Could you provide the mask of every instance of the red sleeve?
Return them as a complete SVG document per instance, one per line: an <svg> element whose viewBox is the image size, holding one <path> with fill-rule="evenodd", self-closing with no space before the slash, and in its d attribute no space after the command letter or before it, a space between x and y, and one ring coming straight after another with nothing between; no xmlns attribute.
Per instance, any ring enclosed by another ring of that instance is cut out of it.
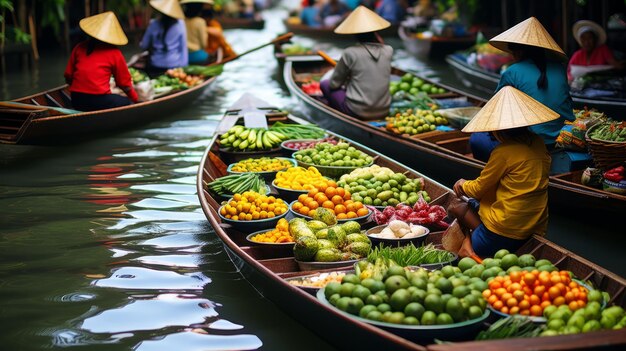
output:
<svg viewBox="0 0 626 351"><path fill-rule="evenodd" d="M65 79L68 84L71 82L73 75L75 66L75 62L76 52L78 48L78 46L76 46L72 51L67 65L64 74Z"/></svg>
<svg viewBox="0 0 626 351"><path fill-rule="evenodd" d="M614 61L614 57L610 49L607 45L603 45L598 48L599 52L600 50L600 55L604 65Z"/></svg>
<svg viewBox="0 0 626 351"><path fill-rule="evenodd" d="M125 60L120 50L115 48L113 56L114 56L112 72L114 76L115 80L117 86L122 87L128 87L132 88L132 81L130 73Z"/></svg>
<svg viewBox="0 0 626 351"><path fill-rule="evenodd" d="M570 59L569 64L570 65L586 65L584 49L579 49L574 53Z"/></svg>

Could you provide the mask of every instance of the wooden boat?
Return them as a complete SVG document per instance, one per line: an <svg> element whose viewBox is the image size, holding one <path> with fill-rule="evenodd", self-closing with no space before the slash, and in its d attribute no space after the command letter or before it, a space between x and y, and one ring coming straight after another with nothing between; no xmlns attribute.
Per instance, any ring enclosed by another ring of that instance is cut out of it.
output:
<svg viewBox="0 0 626 351"><path fill-rule="evenodd" d="M436 345L420 345L376 327L353 319L320 302L310 294L288 283L284 278L301 276L313 273L300 271L294 259L291 246L279 249L265 245L251 246L245 239L246 234L235 230L227 224L221 222L218 213L220 203L207 190L207 183L225 174L217 143L218 134L225 131L246 112L252 111L265 113L270 124L276 121L287 123L304 123L300 120L249 96L245 96L228 111L203 156L197 175L197 191L202 209L231 259L246 279L264 296L269 299L303 325L339 349L392 350L496 350L505 349L509 350L572 349L587 350L626 345L626 331L604 331L585 334L527 339L516 339ZM612 303L622 306L626 306L626 280L572 253L541 237L533 237L518 253L531 253L538 258L548 259L562 269L571 270L577 276L590 281L597 287L608 292L612 297ZM408 172L414 176L423 176L386 156L337 134L329 132L329 134L345 139L358 149L369 154L378 156L376 163L399 172ZM452 198L451 190L424 176L427 192L432 193L433 203L445 206ZM428 242L440 244L441 236L440 232L429 235Z"/></svg>
<svg viewBox="0 0 626 351"><path fill-rule="evenodd" d="M475 36L471 35L458 37L434 36L427 38L423 38L411 33L403 26L399 26L398 31L398 35L402 40L406 50L418 58L437 57L441 57L458 50L465 49L473 45L475 41Z"/></svg>
<svg viewBox="0 0 626 351"><path fill-rule="evenodd" d="M300 101L302 108L313 121L325 128L338 132L378 150L388 155L392 155L401 162L420 169L433 178L450 185L460 178L473 179L479 175L485 163L472 158L469 142L469 135L458 131L446 132L434 131L412 136L395 134L373 123L384 121L366 121L342 113L328 106L321 99L307 95L301 90L298 80L300 76L309 77L313 74L319 76L331 68L329 64L318 58L311 58L307 61L301 60L293 61L287 60L283 72L283 78L291 94ZM626 196L588 187L580 184L580 171L550 177L549 197L551 210L590 209L612 213L624 213L626 209ZM465 98L474 105L481 106L485 101L480 98L461 92L454 88L425 79L429 83L442 87L451 92L447 97ZM404 75L404 71L394 68L391 74Z"/></svg>
<svg viewBox="0 0 626 351"><path fill-rule="evenodd" d="M500 79L500 75L496 73L488 71L476 65L467 64L466 55L461 53L457 53L446 56L446 61L454 71L456 75L465 86L475 88L490 94L494 92ZM590 108L595 108L606 113L610 117L618 120L622 120L626 119L626 99L620 98L598 98L594 99L583 96L572 91L571 94L575 108L582 108L586 106Z"/></svg>
<svg viewBox="0 0 626 351"><path fill-rule="evenodd" d="M100 111L72 113L59 113L58 108L67 109L72 109L70 93L66 84L62 86L33 95L19 98L12 101L27 105L16 108L7 107L0 110L0 143L9 144L31 144L62 143L68 140L66 137L73 139L91 134L121 129L120 128L143 123L167 116L189 105L211 87L217 78L211 77L195 87L173 93L154 100Z"/></svg>
<svg viewBox="0 0 626 351"><path fill-rule="evenodd" d="M288 32L292 32L296 34L313 38L336 41L345 40L354 40L352 35L339 35L334 33L334 27L312 27L299 23L291 23L288 18L283 22ZM391 25L390 27L378 32L382 37L393 37L397 36L398 29L398 25Z"/></svg>
<svg viewBox="0 0 626 351"><path fill-rule="evenodd" d="M248 29L259 30L264 28L265 24L265 20L261 16L257 16L254 18L240 18L225 16L216 16L215 18L221 25L223 29Z"/></svg>

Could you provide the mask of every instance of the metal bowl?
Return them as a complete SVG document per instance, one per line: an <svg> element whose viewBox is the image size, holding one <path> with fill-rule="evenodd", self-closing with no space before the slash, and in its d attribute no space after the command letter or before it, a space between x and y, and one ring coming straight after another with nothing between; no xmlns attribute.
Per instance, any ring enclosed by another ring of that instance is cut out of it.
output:
<svg viewBox="0 0 626 351"><path fill-rule="evenodd" d="M328 302L324 294L324 289L319 289L317 293L317 298L323 303L339 313L362 322L377 326L385 330L409 340L425 343L431 343L434 339L445 340L473 340L476 334L483 326L484 321L489 317L490 313L489 309L485 309L485 311L481 317L471 320L445 325L407 325L397 324L375 321L359 317L340 310Z"/></svg>
<svg viewBox="0 0 626 351"><path fill-rule="evenodd" d="M227 171L230 174L239 174L252 173L260 175L266 182L272 182L278 172L287 169L287 168L275 171L253 172L236 172L232 171L232 169L237 162L233 163L232 163L228 166ZM294 168L297 164L294 159L282 157L274 157L278 159L288 160L292 165Z"/></svg>
<svg viewBox="0 0 626 351"><path fill-rule="evenodd" d="M280 215L270 218L254 220L246 221L235 220L229 219L223 216L220 212L222 205L218 210L218 214L222 222L231 225L235 229L242 232L247 232L247 233L270 229L275 227L277 223L280 219L285 217L290 211L288 210L284 213Z"/></svg>
<svg viewBox="0 0 626 351"><path fill-rule="evenodd" d="M284 279L289 283L315 296L317 292L320 288L315 287L305 286L292 283L298 281L305 279L308 279L325 275L332 274L330 273L347 274L354 273L353 269L348 270L340 270L332 272L320 272L308 275L291 277Z"/></svg>
<svg viewBox="0 0 626 351"><path fill-rule="evenodd" d="M365 233L369 238L372 243L372 247L381 245L383 246L398 247L408 245L412 243L416 246L421 246L424 241L430 232L428 228L421 226L427 231L419 237L389 239L372 236L372 234L376 234L381 232L385 228L389 225L385 224L383 225L379 225L369 229Z"/></svg>
<svg viewBox="0 0 626 351"><path fill-rule="evenodd" d="M331 262L307 262L295 260L298 265L300 270L303 271L320 270L338 268L351 267L359 260L351 260Z"/></svg>
<svg viewBox="0 0 626 351"><path fill-rule="evenodd" d="M270 246L279 247L292 246L296 243L295 242L275 243L265 242L261 242L253 241L252 238L257 235L265 233L270 231L274 229L270 229L268 230L263 230L255 232L252 233L246 236L246 240L252 244L257 245Z"/></svg>
<svg viewBox="0 0 626 351"><path fill-rule="evenodd" d="M366 223L372 213L372 211L368 209L368 214L360 217L343 219L337 219L337 223L342 223L350 221L355 221L361 224ZM295 216L309 220L313 220L313 218L296 212L292 209L294 204L297 200L293 200L289 205L290 212Z"/></svg>

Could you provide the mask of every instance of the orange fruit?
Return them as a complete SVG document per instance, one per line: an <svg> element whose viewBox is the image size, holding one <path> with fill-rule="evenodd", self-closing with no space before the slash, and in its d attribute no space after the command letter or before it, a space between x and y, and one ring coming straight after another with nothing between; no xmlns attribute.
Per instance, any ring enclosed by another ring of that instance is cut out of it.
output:
<svg viewBox="0 0 626 351"><path fill-rule="evenodd" d="M510 298L506 300L506 305L510 308L516 306L517 306L518 300L513 297Z"/></svg>
<svg viewBox="0 0 626 351"><path fill-rule="evenodd" d="M520 310L520 315L529 316L530 314L530 310L528 309L522 309L524 310Z"/></svg>
<svg viewBox="0 0 626 351"><path fill-rule="evenodd" d="M500 282L495 279L494 278L488 285L491 290L495 290L501 287L502 286Z"/></svg>
<svg viewBox="0 0 626 351"><path fill-rule="evenodd" d="M350 200L351 198L351 196L350 192L346 190L344 196L343 194L343 199L346 200Z"/></svg>
<svg viewBox="0 0 626 351"><path fill-rule="evenodd" d="M509 274L509 275L512 281L515 282L520 282L522 277L522 276L521 272L517 271L514 271Z"/></svg>
<svg viewBox="0 0 626 351"><path fill-rule="evenodd" d="M313 200L309 202L308 207L312 210L317 209L319 207L319 203Z"/></svg>
<svg viewBox="0 0 626 351"><path fill-rule="evenodd" d="M366 208L361 207L361 208L358 209L357 212L356 211L358 217L361 217L367 215L369 212L370 211ZM359 202L358 204L360 204Z"/></svg>
<svg viewBox="0 0 626 351"><path fill-rule="evenodd" d="M338 195L334 195L331 200L335 205L343 203L343 199L342 197Z"/></svg>
<svg viewBox="0 0 626 351"><path fill-rule="evenodd" d="M504 303L502 301L498 300L494 302L492 306L494 309L499 310L504 306Z"/></svg>
<svg viewBox="0 0 626 351"><path fill-rule="evenodd" d="M326 188L324 192L326 196L330 199L331 198L335 195L336 195L335 188L331 186L330 186Z"/></svg>
<svg viewBox="0 0 626 351"><path fill-rule="evenodd" d="M353 219L351 218L356 218L358 217L356 213L354 211L350 211L348 212L347 213L347 217Z"/></svg>
<svg viewBox="0 0 626 351"><path fill-rule="evenodd" d="M360 210L358 209L363 209L364 207L364 205L360 202L355 202L354 205L355 205L355 209Z"/></svg>
<svg viewBox="0 0 626 351"><path fill-rule="evenodd" d="M552 305L550 301L543 301L540 305L541 308L544 309L548 306Z"/></svg>
<svg viewBox="0 0 626 351"><path fill-rule="evenodd" d="M518 308L519 306L520 310L525 310L530 308L530 302L526 300L523 300L518 303Z"/></svg>
<svg viewBox="0 0 626 351"><path fill-rule="evenodd" d="M334 209L336 214L345 214L346 212L346 208L345 206L341 204L337 204Z"/></svg>
<svg viewBox="0 0 626 351"><path fill-rule="evenodd" d="M531 295L529 299L530 304L533 305L539 305L541 303L541 299L536 295Z"/></svg>
<svg viewBox="0 0 626 351"><path fill-rule="evenodd" d="M548 294L551 300L553 300L561 295L561 292L559 288L555 286L548 288Z"/></svg>
<svg viewBox="0 0 626 351"><path fill-rule="evenodd" d="M512 292L521 290L521 286L520 284L516 282L517 283L512 283L507 289L507 291L512 293Z"/></svg>
<svg viewBox="0 0 626 351"><path fill-rule="evenodd" d="M315 188L311 189L308 193L308 196L312 197L312 198L319 192L317 188Z"/></svg>
<svg viewBox="0 0 626 351"><path fill-rule="evenodd" d="M565 298L562 296L557 296L552 302L553 305L559 306L565 304Z"/></svg>
<svg viewBox="0 0 626 351"><path fill-rule="evenodd" d="M566 304L567 302L568 304L576 299L576 297L572 291L568 291L570 292L566 292L564 296Z"/></svg>
<svg viewBox="0 0 626 351"><path fill-rule="evenodd" d="M557 273L558 274L551 275L550 280L553 285L558 284L556 283L561 283L561 276Z"/></svg>
<svg viewBox="0 0 626 351"><path fill-rule="evenodd" d="M546 291L546 287L542 285L539 285L535 287L533 293L538 296L542 296L545 291Z"/></svg>
<svg viewBox="0 0 626 351"><path fill-rule="evenodd" d="M497 301L498 301L498 297L494 294L492 295L490 295L487 299L488 303L492 305Z"/></svg>
<svg viewBox="0 0 626 351"><path fill-rule="evenodd" d="M306 206L302 206L304 207L300 208L299 213L304 214L302 215L308 216L309 214L310 209ZM262 213L266 211L261 211L261 216L262 216ZM262 217L261 218L265 218L266 217Z"/></svg>
<svg viewBox="0 0 626 351"><path fill-rule="evenodd" d="M543 311L541 307L537 305L532 305L530 309L530 314L533 316L541 316Z"/></svg>
<svg viewBox="0 0 626 351"><path fill-rule="evenodd" d="M525 293L521 290L518 290L513 292L513 296L517 301L521 301L524 300Z"/></svg>
<svg viewBox="0 0 626 351"><path fill-rule="evenodd" d="M353 203L348 203L350 204L346 203L351 200L347 200L349 201L345 201L344 203L346 206L348 212L354 212L358 209L355 209L355 207Z"/></svg>
<svg viewBox="0 0 626 351"><path fill-rule="evenodd" d="M554 286L558 288L561 293L561 295L564 295L568 290L568 289L565 284L563 284L562 282L554 285Z"/></svg>
<svg viewBox="0 0 626 351"><path fill-rule="evenodd" d="M568 306L570 310L574 311L580 308L577 302L578 301L573 301L569 302Z"/></svg>
<svg viewBox="0 0 626 351"><path fill-rule="evenodd" d="M501 297L502 300L505 301L506 301L513 297L513 295L512 294L507 292L508 293L504 293Z"/></svg>
<svg viewBox="0 0 626 351"><path fill-rule="evenodd" d="M337 219L347 219L347 214L345 213L339 213L336 215Z"/></svg>
<svg viewBox="0 0 626 351"><path fill-rule="evenodd" d="M526 273L525 275L524 273L523 279L524 283L529 286L533 287L536 280L536 279L535 275L531 273Z"/></svg>
<svg viewBox="0 0 626 351"><path fill-rule="evenodd" d="M335 188L337 187L337 183L333 180L329 180L328 182L328 186L331 187Z"/></svg>
<svg viewBox="0 0 626 351"><path fill-rule="evenodd" d="M514 307L510 307L509 312L509 314L514 315L519 313L520 309L518 306L512 306Z"/></svg>
<svg viewBox="0 0 626 351"><path fill-rule="evenodd" d="M302 194L298 196L298 201L302 203L305 203L309 197L308 196L307 194Z"/></svg>
<svg viewBox="0 0 626 351"><path fill-rule="evenodd" d="M344 188L339 187L337 188L336 189L336 195L341 197L343 200L343 196L344 196L346 191L345 190Z"/></svg>
<svg viewBox="0 0 626 351"><path fill-rule="evenodd" d="M505 313L503 314L508 314L509 312L509 308L507 306L503 306L500 310L500 312Z"/></svg>
<svg viewBox="0 0 626 351"><path fill-rule="evenodd" d="M499 288L495 290L495 293L498 298L502 298L502 296L506 293L507 293L506 289L504 288Z"/></svg>
<svg viewBox="0 0 626 351"><path fill-rule="evenodd" d="M329 209L333 209L334 211L334 206L335 206L332 202L327 200L323 202L322 207Z"/></svg>
<svg viewBox="0 0 626 351"><path fill-rule="evenodd" d="M482 292L483 297L486 299L487 299L492 295L492 291L487 289Z"/></svg>

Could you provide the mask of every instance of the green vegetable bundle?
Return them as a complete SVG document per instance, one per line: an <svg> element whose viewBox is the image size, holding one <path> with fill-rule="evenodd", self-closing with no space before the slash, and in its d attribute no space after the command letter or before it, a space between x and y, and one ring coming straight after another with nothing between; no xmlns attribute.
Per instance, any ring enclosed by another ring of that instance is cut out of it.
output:
<svg viewBox="0 0 626 351"><path fill-rule="evenodd" d="M223 65L204 66L198 65L190 65L182 68L186 74L203 76L204 77L215 76L220 75L223 71Z"/></svg>
<svg viewBox="0 0 626 351"><path fill-rule="evenodd" d="M167 75L161 75L156 78L156 80L154 83L154 88L170 87L174 90L182 90L187 89L189 88L188 84L182 82L177 78L171 77Z"/></svg>
<svg viewBox="0 0 626 351"><path fill-rule="evenodd" d="M236 125L220 136L220 146L227 148L231 148L238 151L247 151L254 150L271 149L279 146L282 141L289 139L286 135L277 131L264 129L265 128L247 128L241 125Z"/></svg>
<svg viewBox="0 0 626 351"><path fill-rule="evenodd" d="M293 124L286 124L279 122L275 122L269 129L272 131L279 132L285 135L290 139L318 139L324 137L326 133L325 130L312 124L307 125Z"/></svg>
<svg viewBox="0 0 626 351"><path fill-rule="evenodd" d="M220 195L230 195L247 191L253 191L261 194L265 194L267 189L264 180L259 175L252 173L246 173L244 174L230 175L219 178L207 185L208 189L213 192Z"/></svg>
<svg viewBox="0 0 626 351"><path fill-rule="evenodd" d="M423 264L431 264L447 262L454 258L453 254L447 251L438 249L433 245L429 244L425 246L416 247L412 242L410 245L399 247L375 247L370 253L366 259L370 262L376 262L379 258L386 262L386 266L397 265L402 267L413 266L417 266Z"/></svg>
<svg viewBox="0 0 626 351"><path fill-rule="evenodd" d="M488 340L512 338L527 338L539 336L545 328L544 326L535 324L533 321L528 318L517 316L512 316L510 317L504 318L497 321L486 330L481 332L477 335L476 340Z"/></svg>
<svg viewBox="0 0 626 351"><path fill-rule="evenodd" d="M622 142L626 141L626 121L621 122L606 122L594 127L590 132L590 138L596 140L609 141L618 142Z"/></svg>

